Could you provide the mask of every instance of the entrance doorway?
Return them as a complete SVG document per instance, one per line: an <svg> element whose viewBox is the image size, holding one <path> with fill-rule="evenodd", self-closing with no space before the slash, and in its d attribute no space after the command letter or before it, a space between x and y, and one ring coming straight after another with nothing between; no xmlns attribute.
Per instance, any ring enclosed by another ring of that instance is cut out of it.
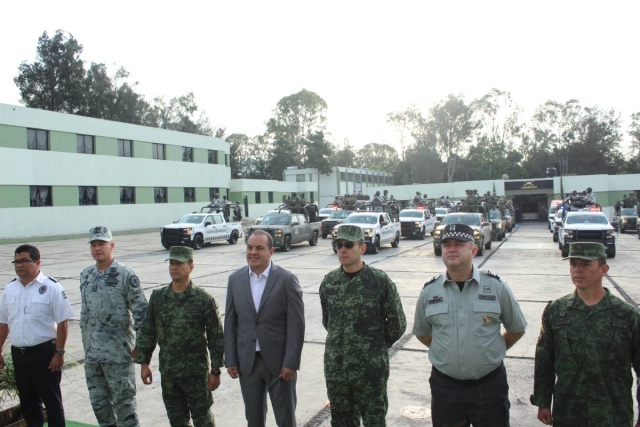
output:
<svg viewBox="0 0 640 427"><path fill-rule="evenodd" d="M548 194L527 194L525 195L514 195L512 198L512 202L516 211L516 216L519 210L521 214L522 221L548 221L547 207L548 205Z"/></svg>

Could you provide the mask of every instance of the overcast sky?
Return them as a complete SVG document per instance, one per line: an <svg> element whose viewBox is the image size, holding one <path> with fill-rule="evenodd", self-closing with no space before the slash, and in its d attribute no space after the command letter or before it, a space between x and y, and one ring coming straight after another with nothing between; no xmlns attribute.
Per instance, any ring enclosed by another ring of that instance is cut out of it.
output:
<svg viewBox="0 0 640 427"><path fill-rule="evenodd" d="M227 134L236 132L254 135L261 133L279 99L305 88L318 94L328 103L328 129L334 142L340 143L347 137L356 148L370 142L394 143L394 131L386 125L386 115L416 103L424 107L449 93L463 93L469 102L494 87L511 93L514 100L525 109L526 120L543 101L578 99L585 105L616 109L623 117L625 133L629 115L640 110L638 20L640 5L639 1L500 1L315 1L108 1L27 1L2 2L0 82L0 103L19 104L19 93L13 81L21 61L34 62L38 37L46 30L51 36L58 28L73 34L84 47L83 60L106 63L111 73L123 65L149 101L158 95L168 98L194 91L198 105L205 110L214 126L226 126Z"/></svg>

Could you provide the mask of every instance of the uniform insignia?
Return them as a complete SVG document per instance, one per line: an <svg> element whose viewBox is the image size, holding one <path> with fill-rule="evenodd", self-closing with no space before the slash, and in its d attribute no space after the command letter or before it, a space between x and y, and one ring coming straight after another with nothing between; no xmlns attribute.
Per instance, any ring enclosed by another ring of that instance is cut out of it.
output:
<svg viewBox="0 0 640 427"><path fill-rule="evenodd" d="M483 320L485 324L487 324L491 322L491 317L489 316L483 316Z"/></svg>
<svg viewBox="0 0 640 427"><path fill-rule="evenodd" d="M15 278L8 283L11 283L17 280L17 278Z"/></svg>
<svg viewBox="0 0 640 427"><path fill-rule="evenodd" d="M433 278L424 284L423 289L429 285L430 284L436 281L440 276L434 276Z"/></svg>
<svg viewBox="0 0 640 427"><path fill-rule="evenodd" d="M478 295L479 299L484 300L493 300L495 301L497 297L495 296L497 295L486 295L480 294Z"/></svg>
<svg viewBox="0 0 640 427"><path fill-rule="evenodd" d="M58 283L58 281L54 278L52 277L48 277L48 279L56 283Z"/></svg>
<svg viewBox="0 0 640 427"><path fill-rule="evenodd" d="M43 285L39 287L38 292L38 293L42 295L46 293L47 291L47 286L45 285Z"/></svg>
<svg viewBox="0 0 640 427"><path fill-rule="evenodd" d="M487 285L484 285L483 288L483 292L486 293L491 293L491 287Z"/></svg>
<svg viewBox="0 0 640 427"><path fill-rule="evenodd" d="M429 300L427 301L427 305L443 302L443 297L438 296L434 296Z"/></svg>
<svg viewBox="0 0 640 427"><path fill-rule="evenodd" d="M63 299L67 299L67 297L65 291L62 291L62 293Z"/></svg>
<svg viewBox="0 0 640 427"><path fill-rule="evenodd" d="M134 288L138 288L140 286L140 282L138 276L134 275L133 274L130 278L129 282L130 286Z"/></svg>
<svg viewBox="0 0 640 427"><path fill-rule="evenodd" d="M557 319L556 325L559 326L567 325L571 324L571 319L559 319L558 321Z"/></svg>
<svg viewBox="0 0 640 427"><path fill-rule="evenodd" d="M483 273L500 281L502 281L501 280L500 276L493 272L489 270L482 270L482 274Z"/></svg>

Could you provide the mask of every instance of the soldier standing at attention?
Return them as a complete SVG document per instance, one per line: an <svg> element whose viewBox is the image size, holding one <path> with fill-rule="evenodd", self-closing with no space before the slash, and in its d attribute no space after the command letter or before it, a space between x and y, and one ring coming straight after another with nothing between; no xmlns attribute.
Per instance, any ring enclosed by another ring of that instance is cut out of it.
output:
<svg viewBox="0 0 640 427"><path fill-rule="evenodd" d="M636 308L613 295L602 284L602 279L609 270L606 260L605 248L601 243L585 242L570 243L569 266L571 278L576 289L570 294L549 303L542 314L542 326L536 349L534 380L534 393L530 399L531 403L539 408L537 417L542 423L556 427L575 426L640 426L640 417L634 418L631 390L633 383L632 368L640 375L640 314Z"/></svg>
<svg viewBox="0 0 640 427"><path fill-rule="evenodd" d="M33 245L22 245L15 249L13 264L17 277L7 284L0 300L0 348L4 347L6 339L11 331L11 355L13 363L15 383L18 390L22 416L29 427L42 427L44 422L43 403L47 411L49 427L65 427L65 417L60 386L68 329L68 319L74 316L74 312L61 284L54 279L46 277L39 268L41 263L39 250ZM4 369L5 361L0 351L0 370Z"/></svg>
<svg viewBox="0 0 640 427"><path fill-rule="evenodd" d="M96 263L82 271L80 278L80 287L82 303L80 324L85 355L85 372L91 405L100 427L138 427L139 422L136 410L136 400L135 371L133 360L135 353L134 331L139 329L147 311L147 301L141 288L139 279L131 269L115 260L112 252L115 244L112 240L112 234L107 227L99 226L90 230L90 241L91 253Z"/></svg>
<svg viewBox="0 0 640 427"><path fill-rule="evenodd" d="M406 328L406 319L395 284L384 272L366 265L362 260L362 255L366 250L363 228L350 225L342 225L334 243L341 266L327 274L320 285L320 295L323 325L328 332L324 358L324 367L328 396L331 403L331 426L336 427L348 427L359 425L361 417L365 427L384 427L388 405L387 392L387 382L389 375L388 349L402 336Z"/></svg>
<svg viewBox="0 0 640 427"><path fill-rule="evenodd" d="M431 406L434 427L473 426L509 427L509 407L507 375L503 360L506 356L506 351L524 335L527 323L519 306L508 285L492 272L478 270L471 262L478 249L473 242L474 231L468 225L452 224L444 227L441 246L446 272L426 283L419 297L416 308L413 332L419 341L428 347L432 371L429 381L432 395ZM507 330L501 335L501 326Z"/></svg>
<svg viewBox="0 0 640 427"><path fill-rule="evenodd" d="M224 336L217 305L212 296L200 287L195 286L189 277L194 268L192 247L175 246L170 249L169 260L169 271L172 281L168 286L153 291L150 298L148 314L137 337L137 346L138 351L135 362L141 364L141 378L145 384L152 384L152 374L149 364L157 342L160 347L159 361L160 365L162 394L170 425L174 427L188 426L190 417L196 427L211 427L216 425L210 409L213 403L212 392L220 386L220 368L223 364L224 344Z"/></svg>

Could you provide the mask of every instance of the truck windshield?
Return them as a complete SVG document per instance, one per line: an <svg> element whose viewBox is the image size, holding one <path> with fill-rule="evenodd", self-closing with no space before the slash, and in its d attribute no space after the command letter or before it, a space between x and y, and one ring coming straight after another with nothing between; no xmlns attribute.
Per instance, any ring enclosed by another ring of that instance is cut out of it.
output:
<svg viewBox="0 0 640 427"><path fill-rule="evenodd" d="M400 218L422 218L424 215L422 211L401 211L400 214Z"/></svg>
<svg viewBox="0 0 640 427"><path fill-rule="evenodd" d="M343 219L347 217L351 212L352 211L333 211L329 216L330 219Z"/></svg>
<svg viewBox="0 0 640 427"><path fill-rule="evenodd" d="M501 216L499 211L493 211L493 210L489 212L489 215L490 219L501 219Z"/></svg>
<svg viewBox="0 0 640 427"><path fill-rule="evenodd" d="M567 217L566 224L590 223L591 224L608 224L607 218L603 215L572 215Z"/></svg>
<svg viewBox="0 0 640 427"><path fill-rule="evenodd" d="M437 215L446 215L447 213L447 209L441 208L436 208L435 211Z"/></svg>
<svg viewBox="0 0 640 427"><path fill-rule="evenodd" d="M290 217L288 216L265 216L261 222L260 225L289 225L290 221Z"/></svg>
<svg viewBox="0 0 640 427"><path fill-rule="evenodd" d="M349 216L345 219L344 224L376 224L377 220L377 216L369 215L364 216L360 215L353 215Z"/></svg>
<svg viewBox="0 0 640 427"><path fill-rule="evenodd" d="M202 222L203 216L197 215L185 215L177 221L177 223L198 224Z"/></svg>
<svg viewBox="0 0 640 427"><path fill-rule="evenodd" d="M482 224L480 224L480 220L478 215L462 215L448 214L444 220L442 225L457 224L474 225L478 226Z"/></svg>
<svg viewBox="0 0 640 427"><path fill-rule="evenodd" d="M635 216L636 214L636 209L632 208L623 208L621 214L624 216Z"/></svg>

